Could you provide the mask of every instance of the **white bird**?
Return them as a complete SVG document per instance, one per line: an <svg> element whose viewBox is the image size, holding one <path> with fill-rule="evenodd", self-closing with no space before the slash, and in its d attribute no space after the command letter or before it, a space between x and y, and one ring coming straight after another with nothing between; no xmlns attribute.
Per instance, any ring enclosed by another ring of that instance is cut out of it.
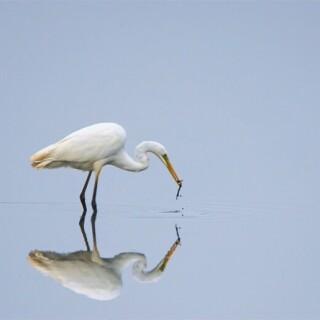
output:
<svg viewBox="0 0 320 320"><path fill-rule="evenodd" d="M182 183L170 162L165 147L158 142L150 141L143 141L135 148L135 159L129 156L124 149L126 138L126 132L122 126L114 123L100 123L86 127L74 132L57 142L44 148L31 156L30 160L33 167L38 168L50 168L69 167L89 172L81 193L80 198L85 213L86 210L85 194L89 180L93 171L95 172L95 180L92 199L92 207L95 213L97 210L96 201L96 197L99 175L101 171L102 167L109 164L128 171L138 172L147 169L149 165L149 159L148 152L154 153L165 165L178 185L179 185L178 196ZM93 219L96 219L94 214Z"/></svg>
<svg viewBox="0 0 320 320"><path fill-rule="evenodd" d="M145 271L147 264L147 260L144 254L136 252L127 252L121 253L111 258L102 258L96 248L92 251L78 251L64 254L51 251L44 251L34 250L29 253L28 258L28 262L37 269L60 283L64 286L79 294L83 294L90 298L100 300L108 300L116 298L120 293L122 285L122 273L125 267L132 263L132 274L135 280L142 282L154 282L160 280L167 264L180 242L180 237L174 243L161 261L150 271Z"/></svg>

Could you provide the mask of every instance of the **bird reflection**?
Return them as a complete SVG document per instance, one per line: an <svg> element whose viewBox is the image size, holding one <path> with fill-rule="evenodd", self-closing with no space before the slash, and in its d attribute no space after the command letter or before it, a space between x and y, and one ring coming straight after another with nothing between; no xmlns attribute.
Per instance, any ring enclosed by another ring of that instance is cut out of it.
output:
<svg viewBox="0 0 320 320"><path fill-rule="evenodd" d="M132 274L134 279L141 282L154 282L160 279L165 269L168 262L172 256L180 242L180 237L178 231L178 227L176 226L177 239L176 240L158 264L150 270L146 272L147 264L147 260L144 254L136 252L126 252L120 253L111 258L105 258L101 257L97 248L95 233L93 235L93 251L90 250L84 228L82 230L87 247L87 251L79 251L68 253L61 253L50 251L44 251L34 250L29 253L28 258L28 262L34 267L43 273L51 277L66 287L79 294L83 294L90 298L100 300L110 300L119 296L122 285L122 272L127 266L132 265ZM95 231L94 224L93 225L93 231Z"/></svg>

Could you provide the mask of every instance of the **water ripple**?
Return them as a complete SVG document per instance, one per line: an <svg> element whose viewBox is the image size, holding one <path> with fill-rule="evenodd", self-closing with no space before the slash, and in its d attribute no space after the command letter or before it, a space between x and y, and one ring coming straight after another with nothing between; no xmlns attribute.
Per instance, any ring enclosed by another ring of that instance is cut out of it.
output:
<svg viewBox="0 0 320 320"><path fill-rule="evenodd" d="M320 211L318 208L302 204L302 205L275 204L269 203L242 203L222 201L197 201L185 203L174 201L166 201L150 200L146 201L132 200L125 203L122 201L113 201L109 203L98 203L98 212L100 217L136 218L153 219L151 218L164 219L176 218L189 219L205 219L220 220L267 219L279 217L283 217L291 219L296 218L304 218L310 215L320 217ZM0 202L0 206L6 206L23 208L27 206L42 211L48 209L65 214L69 212L77 215L81 214L81 205L78 203L56 202ZM90 208L87 213L90 214Z"/></svg>

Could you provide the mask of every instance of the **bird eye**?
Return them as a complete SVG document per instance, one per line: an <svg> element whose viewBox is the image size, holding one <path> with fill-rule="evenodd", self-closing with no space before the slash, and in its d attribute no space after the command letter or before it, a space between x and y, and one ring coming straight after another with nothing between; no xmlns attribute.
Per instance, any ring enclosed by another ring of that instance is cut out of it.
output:
<svg viewBox="0 0 320 320"><path fill-rule="evenodd" d="M164 160L168 160L168 158L167 154L163 154L162 156Z"/></svg>

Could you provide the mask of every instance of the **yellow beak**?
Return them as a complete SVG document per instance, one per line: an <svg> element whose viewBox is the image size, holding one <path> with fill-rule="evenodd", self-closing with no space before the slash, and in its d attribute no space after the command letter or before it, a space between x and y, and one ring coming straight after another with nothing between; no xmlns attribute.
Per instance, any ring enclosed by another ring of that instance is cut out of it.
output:
<svg viewBox="0 0 320 320"><path fill-rule="evenodd" d="M166 254L165 256L158 264L155 268L154 270L157 270L162 272L164 271L166 266L176 249L179 244L180 246L180 239L181 238L177 239Z"/></svg>
<svg viewBox="0 0 320 320"><path fill-rule="evenodd" d="M180 180L171 163L169 160L168 156L167 155L163 155L161 159L164 163L172 176L178 185L181 186L182 182L182 180Z"/></svg>

